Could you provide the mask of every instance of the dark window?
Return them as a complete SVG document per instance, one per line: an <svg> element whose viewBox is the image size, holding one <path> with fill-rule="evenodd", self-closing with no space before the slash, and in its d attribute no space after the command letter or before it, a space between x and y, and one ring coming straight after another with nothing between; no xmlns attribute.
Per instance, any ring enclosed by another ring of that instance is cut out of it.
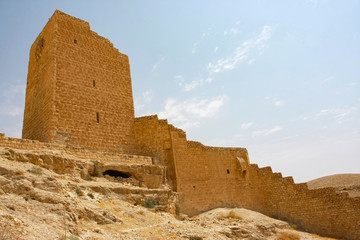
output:
<svg viewBox="0 0 360 240"><path fill-rule="evenodd" d="M192 187L195 189L195 186Z"/></svg>
<svg viewBox="0 0 360 240"><path fill-rule="evenodd" d="M93 87L95 87L95 80L93 80Z"/></svg>
<svg viewBox="0 0 360 240"><path fill-rule="evenodd" d="M99 123L99 112L96 113L97 123Z"/></svg>
<svg viewBox="0 0 360 240"><path fill-rule="evenodd" d="M103 175L107 175L117 178L117 177L126 178L130 178L131 176L131 174L126 172L123 172L115 170L108 170L104 172L103 171Z"/></svg>
<svg viewBox="0 0 360 240"><path fill-rule="evenodd" d="M74 44L77 44L77 40L74 40Z"/></svg>
<svg viewBox="0 0 360 240"><path fill-rule="evenodd" d="M227 170L227 174L230 174L230 172L228 168Z"/></svg>

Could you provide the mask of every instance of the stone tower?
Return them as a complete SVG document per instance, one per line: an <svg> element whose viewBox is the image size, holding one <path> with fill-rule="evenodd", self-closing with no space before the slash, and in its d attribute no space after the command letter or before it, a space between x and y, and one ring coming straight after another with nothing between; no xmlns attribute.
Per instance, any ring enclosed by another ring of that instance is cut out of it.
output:
<svg viewBox="0 0 360 240"><path fill-rule="evenodd" d="M119 52L110 41L91 31L89 23L56 10L31 47L30 54L23 127L23 138L37 140L45 142L69 144L90 149L118 152L128 152L134 141L134 111L129 61L127 56Z"/></svg>

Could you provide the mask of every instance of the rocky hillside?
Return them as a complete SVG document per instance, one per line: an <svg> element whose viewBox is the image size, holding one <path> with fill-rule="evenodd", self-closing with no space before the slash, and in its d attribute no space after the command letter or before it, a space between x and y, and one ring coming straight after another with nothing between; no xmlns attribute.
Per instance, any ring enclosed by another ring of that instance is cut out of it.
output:
<svg viewBox="0 0 360 240"><path fill-rule="evenodd" d="M337 191L342 192L348 192L350 197L360 197L360 174L335 174L337 175L332 175L323 177L316 179L307 182L309 189L316 189L328 187L333 187L337 189Z"/></svg>
<svg viewBox="0 0 360 240"><path fill-rule="evenodd" d="M58 151L44 152L4 148L0 148L0 240L30 240L69 239L73 240L128 239L190 239L194 240L207 239L325 239L312 234L297 231L288 223L270 218L261 214L244 209L216 209L191 218L184 215L175 215L176 205L176 196L165 186L160 189L150 189L133 184L131 179L124 180L99 176L95 174L85 175L72 170L77 168L62 169L57 167L53 168L49 165L39 164L39 154L43 159L62 161L64 166L78 166L82 160L74 158Z"/></svg>

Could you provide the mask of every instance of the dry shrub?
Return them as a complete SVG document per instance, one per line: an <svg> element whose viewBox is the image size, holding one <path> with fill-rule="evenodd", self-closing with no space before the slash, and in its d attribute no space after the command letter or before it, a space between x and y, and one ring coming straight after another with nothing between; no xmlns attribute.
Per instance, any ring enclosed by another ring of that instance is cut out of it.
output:
<svg viewBox="0 0 360 240"><path fill-rule="evenodd" d="M33 166L31 170L30 171L35 174L38 175L42 175L42 173L43 173L41 168L37 166Z"/></svg>
<svg viewBox="0 0 360 240"><path fill-rule="evenodd" d="M277 240L299 240L301 239L299 235L295 233L287 232L281 232L277 234L276 239Z"/></svg>
<svg viewBox="0 0 360 240"><path fill-rule="evenodd" d="M203 238L199 236L189 236L189 238L188 236L189 240L203 240Z"/></svg>
<svg viewBox="0 0 360 240"><path fill-rule="evenodd" d="M24 175L24 171L18 170L16 170L15 173L15 175Z"/></svg>
<svg viewBox="0 0 360 240"><path fill-rule="evenodd" d="M233 210L231 210L228 214L228 216L226 217L240 220L242 220L242 217L239 215Z"/></svg>

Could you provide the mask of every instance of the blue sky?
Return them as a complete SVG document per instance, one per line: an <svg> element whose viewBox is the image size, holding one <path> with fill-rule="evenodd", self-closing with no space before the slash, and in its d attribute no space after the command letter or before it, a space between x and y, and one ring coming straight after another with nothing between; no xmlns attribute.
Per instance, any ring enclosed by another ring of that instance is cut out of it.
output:
<svg viewBox="0 0 360 240"><path fill-rule="evenodd" d="M52 1L10 1L0 0L0 126L0 131L11 137L21 137L27 71L30 46L53 13L57 9L89 22L92 30L109 39L119 51L128 55L130 60L136 116L157 114L162 118L167 118L170 123L185 130L189 140L195 140L211 146L230 146L247 147L251 162L264 166L271 165L274 171L293 176L297 183L334 173L360 173L360 1L351 0L241 1Z"/></svg>

